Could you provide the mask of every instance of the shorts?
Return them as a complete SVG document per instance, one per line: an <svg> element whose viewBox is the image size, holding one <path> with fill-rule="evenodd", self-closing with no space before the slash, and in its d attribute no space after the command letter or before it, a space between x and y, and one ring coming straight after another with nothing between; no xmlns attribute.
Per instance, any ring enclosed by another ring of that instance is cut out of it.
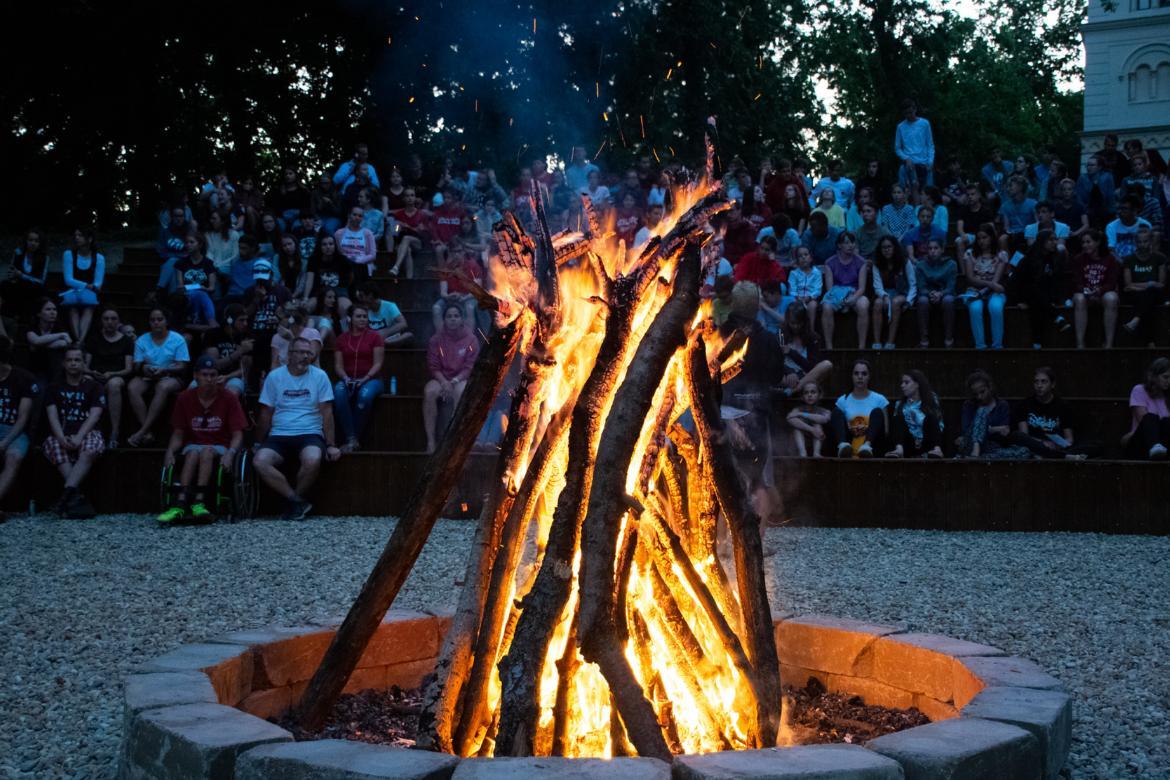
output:
<svg viewBox="0 0 1170 780"><path fill-rule="evenodd" d="M28 453L30 446L30 442L27 434L23 433L10 443L4 455L11 454L15 455L23 459ZM12 426L8 425L0 424L0 438L5 437L11 430Z"/></svg>
<svg viewBox="0 0 1170 780"><path fill-rule="evenodd" d="M222 456L226 454L227 448L222 445L211 445L189 444L182 447L181 454L185 456L203 449L208 448L212 449L217 456Z"/></svg>
<svg viewBox="0 0 1170 780"><path fill-rule="evenodd" d="M81 453L101 453L104 449L104 440L100 432L96 430L92 430L83 438L81 446L78 450L70 451L64 448L55 436L50 436L45 439L42 445L42 450L47 459L54 465L60 465L66 462L75 462Z"/></svg>
<svg viewBox="0 0 1170 780"><path fill-rule="evenodd" d="M260 445L260 449L265 449L273 451L284 460L288 460L290 455L300 456L301 452L308 447L318 447L323 453L326 449L326 444L323 434L302 434L289 436L271 435Z"/></svg>

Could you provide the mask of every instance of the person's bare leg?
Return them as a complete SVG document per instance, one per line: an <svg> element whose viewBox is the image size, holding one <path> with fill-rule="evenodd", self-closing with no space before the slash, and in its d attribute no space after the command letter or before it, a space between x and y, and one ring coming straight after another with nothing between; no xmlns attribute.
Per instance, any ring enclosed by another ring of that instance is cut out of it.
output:
<svg viewBox="0 0 1170 780"><path fill-rule="evenodd" d="M1104 342L1105 348L1110 349L1113 345L1118 317L1119 305L1119 295L1115 292L1108 292L1103 295L1104 321Z"/></svg>
<svg viewBox="0 0 1170 780"><path fill-rule="evenodd" d="M1076 293L1073 298L1074 302L1074 320L1077 349L1084 349L1085 345L1085 335L1087 328L1087 302L1083 293Z"/></svg>
<svg viewBox="0 0 1170 780"><path fill-rule="evenodd" d="M793 429L793 437L798 456L803 457L807 457L808 455L806 447L805 436L806 434L802 431L797 429Z"/></svg>
<svg viewBox="0 0 1170 780"><path fill-rule="evenodd" d="M144 397L148 387L147 382L139 377L133 377L127 386L131 410L141 428L146 417L147 411L147 406Z"/></svg>
<svg viewBox="0 0 1170 780"><path fill-rule="evenodd" d="M171 377L166 377L157 381L155 391L139 431L133 437L139 439L149 434L151 429L164 410L170 396L179 390L180 386L179 381Z"/></svg>
<svg viewBox="0 0 1170 780"><path fill-rule="evenodd" d="M875 299L871 308L872 330L872 336L874 343L882 344L882 331L885 308L885 299L881 298Z"/></svg>
<svg viewBox="0 0 1170 780"><path fill-rule="evenodd" d="M424 389L423 421L427 444L427 453L433 453L436 445L435 432L437 413L437 407L441 389L439 383L435 380L429 380Z"/></svg>
<svg viewBox="0 0 1170 780"><path fill-rule="evenodd" d="M263 482L282 498L291 500L295 494L279 467L283 462L283 458L273 450L262 448L257 454L253 461L254 467Z"/></svg>
<svg viewBox="0 0 1170 780"><path fill-rule="evenodd" d="M205 447L198 452L198 474L196 482L196 494L201 493L209 487L211 482L216 456L214 450L209 447ZM196 460L189 457L188 460Z"/></svg>
<svg viewBox="0 0 1170 780"><path fill-rule="evenodd" d="M823 306L821 319L825 345L825 348L829 350L833 349L834 319L835 308L830 304L827 303Z"/></svg>
<svg viewBox="0 0 1170 780"><path fill-rule="evenodd" d="M817 458L822 457L822 447L823 441L813 436L812 439L812 457Z"/></svg>
<svg viewBox="0 0 1170 780"><path fill-rule="evenodd" d="M906 298L903 296L895 296L891 303L891 314L886 343L891 344L896 344L897 336L901 317L906 305Z"/></svg>
<svg viewBox="0 0 1170 780"><path fill-rule="evenodd" d="M81 338L79 337L80 321L80 311L78 307L70 307L69 312L70 332L76 342L80 342Z"/></svg>
<svg viewBox="0 0 1170 780"><path fill-rule="evenodd" d="M798 396L802 393L804 388L811 385L821 384L831 373L834 364L827 360L822 360L802 377L792 391L792 395Z"/></svg>
<svg viewBox="0 0 1170 780"><path fill-rule="evenodd" d="M23 457L18 455L11 449L5 453L0 453L4 458L4 466L2 471L0 471L0 501L6 496L19 470Z"/></svg>
<svg viewBox="0 0 1170 780"><path fill-rule="evenodd" d="M319 447L311 446L303 449L300 455L300 466L298 470L296 484L296 495L303 500L316 481L320 472L323 453Z"/></svg>
<svg viewBox="0 0 1170 780"><path fill-rule="evenodd" d="M82 310L80 317L80 325L77 339L79 343L84 343L91 326L94 309L93 307L87 307Z"/></svg>
<svg viewBox="0 0 1170 780"><path fill-rule="evenodd" d="M195 478L198 465L198 458L196 453L192 453L183 458L180 480L180 484L185 490L192 488L195 483Z"/></svg>
<svg viewBox="0 0 1170 780"><path fill-rule="evenodd" d="M76 489L82 483L96 461L98 453L86 451L80 453L77 462L73 464L71 469L65 480L65 487Z"/></svg>
<svg viewBox="0 0 1170 780"><path fill-rule="evenodd" d="M109 442L110 446L116 445L120 438L120 431L123 401L123 396L125 389L125 380L120 377L114 377L107 381L105 389L107 408L110 424L110 437Z"/></svg>
<svg viewBox="0 0 1170 780"><path fill-rule="evenodd" d="M856 312L856 324L859 348L863 350L867 348L867 338L870 321L870 300L864 296L860 296L855 300L854 305Z"/></svg>

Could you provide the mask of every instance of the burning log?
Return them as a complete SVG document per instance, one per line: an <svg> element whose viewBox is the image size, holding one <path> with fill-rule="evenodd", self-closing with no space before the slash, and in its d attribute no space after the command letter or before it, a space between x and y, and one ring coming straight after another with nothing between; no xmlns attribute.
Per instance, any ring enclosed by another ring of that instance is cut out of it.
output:
<svg viewBox="0 0 1170 780"><path fill-rule="evenodd" d="M523 315L494 332L480 353L452 419L448 434L429 460L416 490L371 573L338 631L298 705L297 717L302 729L314 730L320 727L340 694L379 624L405 581L455 484L524 335L531 326L531 318Z"/></svg>
<svg viewBox="0 0 1170 780"><path fill-rule="evenodd" d="M748 654L754 669L755 687L759 694L758 715L764 747L773 746L780 727L781 707L781 692L778 660L770 608L767 598L759 517L751 510L744 488L735 469L734 452L724 432L713 380L707 366L705 347L701 336L696 336L687 351L686 374L689 391L693 402L692 411L705 455L701 464L722 509L733 541L739 598L743 611Z"/></svg>

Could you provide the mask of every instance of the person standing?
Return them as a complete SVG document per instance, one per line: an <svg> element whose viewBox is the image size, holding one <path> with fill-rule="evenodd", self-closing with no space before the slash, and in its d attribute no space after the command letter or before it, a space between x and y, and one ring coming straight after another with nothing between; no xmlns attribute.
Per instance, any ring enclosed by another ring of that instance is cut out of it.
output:
<svg viewBox="0 0 1170 780"><path fill-rule="evenodd" d="M3 460L3 468L0 472L0 502L6 496L29 449L29 438L27 433L35 402L40 393L38 382L30 372L13 365L12 340L0 336L0 456ZM7 515L0 511L0 523L7 519Z"/></svg>
<svg viewBox="0 0 1170 780"><path fill-rule="evenodd" d="M902 109L905 119L896 127L895 151L902 164L899 178L903 184L909 186L912 192L912 201L917 204L921 188L933 183L931 169L934 163L935 151L931 127L928 121L918 116L918 106L914 100L908 99L902 102Z"/></svg>
<svg viewBox="0 0 1170 780"><path fill-rule="evenodd" d="M260 478L287 502L286 520L303 520L313 509L305 497L319 476L322 459L335 462L342 454L336 445L332 404L334 396L329 378L323 370L311 365L314 353L312 345L306 339L298 338L291 342L288 352L288 364L270 372L264 382L260 396L261 409L257 427L257 453L254 465ZM296 457L299 466L294 489L279 468L287 459Z"/></svg>
<svg viewBox="0 0 1170 780"><path fill-rule="evenodd" d="M80 486L105 447L98 425L105 406L105 397L101 386L94 380L85 376L85 358L83 349L77 345L72 345L65 350L63 366L64 370L61 382L50 386L46 401L46 414L50 431L41 446L45 456L58 470L64 479L64 490L53 511L75 519L86 519L94 517L94 509L80 491Z"/></svg>

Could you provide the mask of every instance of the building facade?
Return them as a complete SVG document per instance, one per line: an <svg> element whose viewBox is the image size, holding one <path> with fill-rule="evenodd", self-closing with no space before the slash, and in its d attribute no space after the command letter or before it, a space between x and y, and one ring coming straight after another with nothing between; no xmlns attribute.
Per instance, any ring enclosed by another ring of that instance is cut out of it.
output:
<svg viewBox="0 0 1170 780"><path fill-rule="evenodd" d="M1145 148L1157 149L1166 157L1170 157L1170 0L1090 0L1087 19L1082 28L1086 59L1083 133L1081 137L1082 158L1101 148L1105 134L1116 132L1122 143L1131 138L1141 139Z"/></svg>

